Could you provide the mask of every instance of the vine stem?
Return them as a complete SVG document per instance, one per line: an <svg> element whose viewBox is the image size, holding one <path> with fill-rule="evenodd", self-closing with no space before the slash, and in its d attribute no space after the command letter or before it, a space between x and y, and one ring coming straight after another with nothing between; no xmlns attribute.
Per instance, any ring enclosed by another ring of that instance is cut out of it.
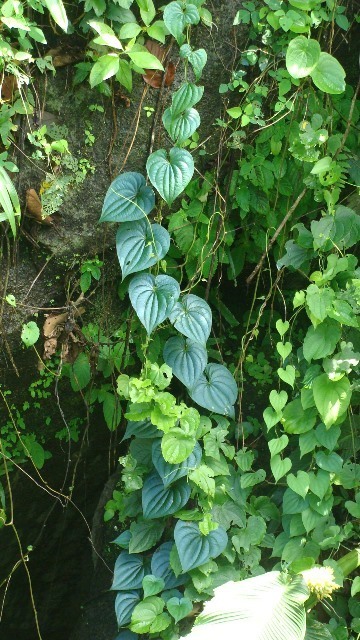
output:
<svg viewBox="0 0 360 640"><path fill-rule="evenodd" d="M273 236L270 240L268 245L266 249L262 255L258 263L252 272L248 277L245 284L249 285L257 274L261 268L266 257L269 251L273 245L287 222L299 204L302 199L305 195L308 189L305 187L288 211L279 226L276 230Z"/></svg>

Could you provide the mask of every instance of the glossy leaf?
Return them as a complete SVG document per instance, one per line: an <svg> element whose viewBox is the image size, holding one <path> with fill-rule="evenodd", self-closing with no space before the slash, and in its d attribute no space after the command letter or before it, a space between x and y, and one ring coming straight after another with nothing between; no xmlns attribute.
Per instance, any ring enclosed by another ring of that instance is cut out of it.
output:
<svg viewBox="0 0 360 640"><path fill-rule="evenodd" d="M125 591L142 588L142 583L145 573L143 562L143 557L139 555L133 554L123 551L118 557L115 564L113 580L111 588L112 590Z"/></svg>
<svg viewBox="0 0 360 640"><path fill-rule="evenodd" d="M343 93L345 90L345 72L343 68L336 58L329 54L322 52L320 55L319 61L311 73L311 77L315 85L323 92L335 95Z"/></svg>
<svg viewBox="0 0 360 640"><path fill-rule="evenodd" d="M165 128L174 142L180 144L192 136L192 135L200 125L200 116L197 110L193 108L186 109L185 111L180 114L176 115L173 114L171 108L167 108L164 113L162 120Z"/></svg>
<svg viewBox="0 0 360 640"><path fill-rule="evenodd" d="M119 55L114 53L111 53L100 56L93 66L91 70L89 78L90 84L92 88L99 84L105 80L117 74L119 67Z"/></svg>
<svg viewBox="0 0 360 640"><path fill-rule="evenodd" d="M161 478L155 471L147 477L144 483L142 491L142 501L144 518L148 519L159 518L174 514L177 511L185 506L189 499L191 491L189 484L184 480L179 481L170 487L165 487Z"/></svg>
<svg viewBox="0 0 360 640"><path fill-rule="evenodd" d="M152 461L158 473L162 480L164 487L168 487L174 482L185 476L187 476L189 472L197 467L200 463L202 455L202 451L198 442L196 444L192 452L183 462L176 464L170 464L166 462L162 454L161 447L161 443L158 441L154 441L152 448Z"/></svg>
<svg viewBox="0 0 360 640"><path fill-rule="evenodd" d="M181 299L174 307L170 315L170 321L179 332L191 339L200 343L205 344L210 334L212 322L212 313L210 308L206 301L197 296L192 294L188 294Z"/></svg>
<svg viewBox="0 0 360 640"><path fill-rule="evenodd" d="M136 605L141 599L140 590L131 590L129 591L121 592L117 594L115 601L115 612L118 626L124 626L130 623L132 613Z"/></svg>
<svg viewBox="0 0 360 640"><path fill-rule="evenodd" d="M194 162L192 156L188 151L174 147L170 149L169 156L165 150L161 149L151 154L148 158L146 166L150 181L160 194L163 199L170 205L181 194L192 178L194 170Z"/></svg>
<svg viewBox="0 0 360 640"><path fill-rule="evenodd" d="M203 95L204 90L204 86L199 86L192 83L183 83L179 89L173 94L172 98L172 102L171 109L173 117L175 117L180 114L191 108L200 101Z"/></svg>
<svg viewBox="0 0 360 640"><path fill-rule="evenodd" d="M316 40L307 38L304 36L299 36L292 39L287 47L286 58L286 64L289 74L294 78L303 78L309 75L315 68L320 58L321 49L319 44Z"/></svg>
<svg viewBox="0 0 360 640"><path fill-rule="evenodd" d="M66 32L68 27L68 20L65 8L62 0L42 0L42 2L48 9L51 16L57 25Z"/></svg>
<svg viewBox="0 0 360 640"><path fill-rule="evenodd" d="M175 279L166 275L160 275L155 277L149 274L139 274L132 279L129 286L129 297L139 319L146 329L149 336L155 328L169 316L180 294L180 290L179 285Z"/></svg>
<svg viewBox="0 0 360 640"><path fill-rule="evenodd" d="M207 353L206 348L200 343L189 339L185 340L182 336L177 336L169 339L165 345L164 350L164 359L167 365L171 367L173 373L186 387L192 387L203 372L207 364Z"/></svg>
<svg viewBox="0 0 360 640"><path fill-rule="evenodd" d="M198 379L193 387L189 389L189 395L197 404L213 412L234 417L234 408L233 406L236 401L238 392L236 383L234 378L225 366L212 363L206 366L204 373Z"/></svg>
<svg viewBox="0 0 360 640"><path fill-rule="evenodd" d="M130 439L133 435L141 439L156 438L162 435L155 426L148 420L136 422L132 421L128 421L125 433L122 440Z"/></svg>
<svg viewBox="0 0 360 640"><path fill-rule="evenodd" d="M151 573L157 577L163 579L165 583L165 589L172 589L181 585L186 581L186 577L183 575L176 577L170 565L170 553L174 543L170 541L162 544L153 554L151 560Z"/></svg>
<svg viewBox="0 0 360 640"><path fill-rule="evenodd" d="M145 49L140 51L136 50L131 50L127 52L127 53L134 64L142 69L150 69L159 70L163 71L164 69L162 64L160 60L155 56Z"/></svg>
<svg viewBox="0 0 360 640"><path fill-rule="evenodd" d="M183 32L186 26L190 24L197 24L200 20L199 12L195 4L185 4L182 2L173 1L166 5L163 16L164 22L169 31L175 38L179 42L183 41Z"/></svg>
<svg viewBox="0 0 360 640"><path fill-rule="evenodd" d="M330 380L326 374L322 374L316 378L313 383L313 390L315 403L318 410L325 425L329 429L336 421L340 417L345 413L350 403L352 393L349 379L345 376L336 381Z"/></svg>
<svg viewBox="0 0 360 640"><path fill-rule="evenodd" d="M164 530L164 525L156 521L138 521L132 523L130 527L131 536L129 544L129 550L130 554L137 553L142 553L150 549L158 542L162 535Z"/></svg>
<svg viewBox="0 0 360 640"><path fill-rule="evenodd" d="M134 172L127 172L118 176L111 184L105 196L102 212L99 222L122 222L139 220L147 216L152 210L155 204L155 196L153 191L150 187L146 185L145 179L141 174Z"/></svg>
<svg viewBox="0 0 360 640"><path fill-rule="evenodd" d="M176 547L179 555L181 566L184 572L191 570L203 564L209 560L218 557L224 550L227 544L228 538L226 531L220 526L205 536L200 532L198 524L193 522L178 521L175 527L174 534Z"/></svg>
<svg viewBox="0 0 360 640"><path fill-rule="evenodd" d="M169 234L165 228L158 224L150 224L146 218L133 222L127 222L121 225L116 234L116 243L117 253L122 272L123 279L129 274L145 270L149 268L161 260L168 252L170 245L170 238Z"/></svg>
<svg viewBox="0 0 360 640"><path fill-rule="evenodd" d="M193 69L196 80L199 80L202 74L203 68L205 67L207 60L207 54L205 49L192 50L189 44L183 44L180 49L180 57L188 60Z"/></svg>

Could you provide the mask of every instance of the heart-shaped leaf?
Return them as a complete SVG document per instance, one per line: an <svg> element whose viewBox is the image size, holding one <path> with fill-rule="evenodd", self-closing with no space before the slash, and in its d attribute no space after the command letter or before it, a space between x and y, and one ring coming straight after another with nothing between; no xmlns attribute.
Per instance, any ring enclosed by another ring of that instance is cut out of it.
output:
<svg viewBox="0 0 360 640"><path fill-rule="evenodd" d="M170 541L162 544L153 554L151 560L151 571L153 575L164 580L165 585L165 589L172 589L183 584L187 580L184 575L176 577L170 565L170 553L174 543Z"/></svg>
<svg viewBox="0 0 360 640"><path fill-rule="evenodd" d="M171 464L176 464L184 462L189 456L193 452L196 442L194 435L185 433L180 427L176 427L164 435L161 441L161 448L164 459Z"/></svg>
<svg viewBox="0 0 360 640"><path fill-rule="evenodd" d="M161 149L151 154L148 159L146 165L149 178L153 185L157 190L168 205L171 205L175 198L181 194L192 178L194 170L194 162L190 153L186 150L174 147L169 151L169 159L166 151Z"/></svg>
<svg viewBox="0 0 360 640"><path fill-rule="evenodd" d="M164 531L164 524L158 521L134 521L130 526L131 538L129 544L129 554L141 553L150 549L159 541Z"/></svg>
<svg viewBox="0 0 360 640"><path fill-rule="evenodd" d="M280 318L276 323L276 328L281 338L282 337L283 337L288 330L290 326L288 321L282 321Z"/></svg>
<svg viewBox="0 0 360 640"><path fill-rule="evenodd" d="M122 440L125 440L135 436L138 438L143 439L155 438L161 436L161 434L155 426L148 420L135 422L133 421L128 421L124 436Z"/></svg>
<svg viewBox="0 0 360 640"><path fill-rule="evenodd" d="M135 554L130 554L124 550L118 557L115 564L114 571L113 582L111 588L113 590L118 590L141 589L143 580L145 573L142 556Z"/></svg>
<svg viewBox="0 0 360 640"><path fill-rule="evenodd" d="M146 218L133 222L127 222L121 225L116 234L116 245L117 253L122 272L123 279L129 274L144 270L149 268L158 262L165 256L169 249L170 245L170 238L169 234L165 228L158 224L150 224Z"/></svg>
<svg viewBox="0 0 360 640"><path fill-rule="evenodd" d="M165 587L165 583L163 579L150 574L145 576L142 584L144 592L144 598L160 593Z"/></svg>
<svg viewBox="0 0 360 640"><path fill-rule="evenodd" d="M224 550L227 544L228 538L226 531L220 526L205 536L200 532L198 524L193 522L178 521L175 527L174 534L175 542L180 560L181 566L184 572L191 570L203 564L209 560L218 557Z"/></svg>
<svg viewBox="0 0 360 640"><path fill-rule="evenodd" d="M186 387L192 387L203 372L207 364L207 352L205 347L199 343L189 339L185 340L182 336L177 336L169 339L165 345L163 354L166 364L171 367L173 373Z"/></svg>
<svg viewBox="0 0 360 640"><path fill-rule="evenodd" d="M305 499L306 496L309 490L309 476L306 472L299 470L296 477L294 474L288 474L286 479L289 487L293 491Z"/></svg>
<svg viewBox="0 0 360 640"><path fill-rule="evenodd" d="M289 342L284 343L280 342L278 342L276 346L278 352L282 359L285 360L291 352L292 350L292 344Z"/></svg>
<svg viewBox="0 0 360 640"><path fill-rule="evenodd" d="M119 627L129 624L131 619L131 615L136 605L141 599L140 590L132 590L118 593L115 600L115 610L117 621Z"/></svg>
<svg viewBox="0 0 360 640"><path fill-rule="evenodd" d="M271 457L273 457L278 454L285 449L289 441L289 439L287 435L283 434L281 437L273 439L268 442L269 452L270 450Z"/></svg>
<svg viewBox="0 0 360 640"><path fill-rule="evenodd" d="M200 343L205 344L210 334L212 322L212 313L210 308L206 301L197 296L192 294L188 294L181 299L174 307L170 315L170 321L179 332L191 339Z"/></svg>
<svg viewBox="0 0 360 640"><path fill-rule="evenodd" d="M186 140L192 136L192 135L200 125L200 116L197 110L193 108L186 109L185 111L178 115L174 115L171 108L165 110L162 118L164 126L171 138L176 143L181 144Z"/></svg>
<svg viewBox="0 0 360 640"><path fill-rule="evenodd" d="M171 110L174 117L184 112L192 107L200 101L203 95L204 90L204 86L199 86L192 83L183 83L179 89L174 93L172 97L172 101Z"/></svg>
<svg viewBox="0 0 360 640"><path fill-rule="evenodd" d="M336 58L325 52L321 52L318 63L312 71L311 76L314 83L321 91L331 94L342 94L345 90L345 71Z"/></svg>
<svg viewBox="0 0 360 640"><path fill-rule="evenodd" d="M272 390L270 393L269 398L270 402L276 413L280 413L284 406L285 406L288 399L288 395L285 391L277 392L276 390Z"/></svg>
<svg viewBox="0 0 360 640"><path fill-rule="evenodd" d="M193 604L190 599L185 597L181 598L173 597L168 600L166 605L169 612L174 619L176 623L184 618L191 612L193 608Z"/></svg>
<svg viewBox="0 0 360 640"><path fill-rule="evenodd" d="M225 366L218 364L212 363L207 365L204 372L198 379L193 387L188 390L190 396L195 403L213 412L234 417L234 403L236 402L238 391L235 379Z"/></svg>
<svg viewBox="0 0 360 640"><path fill-rule="evenodd" d="M173 1L166 5L163 16L164 21L167 28L178 42L184 41L183 32L187 24L197 24L200 20L199 12L195 4L184 4L183 2Z"/></svg>
<svg viewBox="0 0 360 640"><path fill-rule="evenodd" d="M140 220L148 215L154 207L155 203L155 195L151 187L147 186L144 178L141 174L134 172L128 172L120 175L112 182L105 196L102 212L99 222L120 222Z"/></svg>
<svg viewBox="0 0 360 640"><path fill-rule="evenodd" d="M188 60L193 69L196 80L199 80L202 74L203 68L205 67L207 60L207 54L205 49L192 50L189 44L183 44L180 49L180 57Z"/></svg>
<svg viewBox="0 0 360 640"><path fill-rule="evenodd" d="M329 472L321 469L320 468L316 475L315 473L309 473L310 489L321 501L327 492L330 486L330 479Z"/></svg>
<svg viewBox="0 0 360 640"><path fill-rule="evenodd" d="M172 277L165 275L160 275L156 277L149 274L139 274L132 279L129 286L129 297L139 319L146 329L149 336L155 328L168 317L180 295L180 288L178 282Z"/></svg>
<svg viewBox="0 0 360 640"><path fill-rule="evenodd" d="M142 498L143 514L146 519L150 519L159 518L173 514L180 509L185 506L189 499L191 491L190 487L186 481L182 480L174 484L170 487L165 487L161 478L155 471L147 477L144 483L142 491Z"/></svg>
<svg viewBox="0 0 360 640"><path fill-rule="evenodd" d="M282 459L278 454L270 459L270 466L276 483L282 477L290 470L292 466L292 461L288 458Z"/></svg>
<svg viewBox="0 0 360 640"><path fill-rule="evenodd" d="M152 450L152 461L158 473L162 480L164 487L167 487L177 480L187 475L192 470L196 468L200 463L202 455L202 451L198 442L196 444L191 454L181 463L173 465L165 461L161 449L161 443L157 441L153 443Z"/></svg>
<svg viewBox="0 0 360 640"><path fill-rule="evenodd" d="M294 386L295 376L295 369L292 365L288 365L287 364L286 369L280 367L277 371L278 374L281 379L292 387Z"/></svg>
<svg viewBox="0 0 360 640"><path fill-rule="evenodd" d="M271 407L267 407L264 411L263 413L263 417L268 430L269 430L279 422L282 416L282 414L280 413L276 413Z"/></svg>
<svg viewBox="0 0 360 640"><path fill-rule="evenodd" d="M321 53L320 45L317 41L301 35L292 39L287 47L286 58L286 64L289 74L294 78L303 78L309 75L318 64Z"/></svg>

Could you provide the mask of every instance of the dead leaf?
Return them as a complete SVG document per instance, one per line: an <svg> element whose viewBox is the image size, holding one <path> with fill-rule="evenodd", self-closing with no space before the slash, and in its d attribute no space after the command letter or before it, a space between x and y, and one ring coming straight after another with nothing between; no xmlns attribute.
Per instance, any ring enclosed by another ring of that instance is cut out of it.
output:
<svg viewBox="0 0 360 640"><path fill-rule="evenodd" d="M27 212L31 218L41 225L54 226L54 221L52 220L52 216L47 216L43 217L42 212L42 204L40 199L36 191L31 188L26 191L26 202Z"/></svg>
<svg viewBox="0 0 360 640"><path fill-rule="evenodd" d="M66 312L58 314L49 314L46 318L43 326L44 344L44 360L50 359L56 351L60 341L62 352L62 357L64 361L71 361L75 352L78 353L78 348L74 349L74 343L81 342L81 331L74 322L71 333L67 329L67 325L69 321L69 313ZM85 307L76 307L73 312L73 318L81 316L85 311ZM80 337L75 336L75 328L78 332Z"/></svg>
<svg viewBox="0 0 360 640"><path fill-rule="evenodd" d="M0 96L2 101L12 101L13 95L17 88L17 84L15 76L11 75L6 75L3 80L0 91Z"/></svg>
<svg viewBox="0 0 360 640"><path fill-rule="evenodd" d="M63 67L74 63L83 60L84 56L84 52L79 49L73 48L63 47L59 46L59 47L51 49L45 54L52 57L52 63L55 68Z"/></svg>
<svg viewBox="0 0 360 640"><path fill-rule="evenodd" d="M163 82L164 72L157 70L153 70L145 69L145 73L143 76L144 81L151 86L155 88L160 88ZM148 40L145 45L149 52L157 58L158 58L160 62L164 63L169 48L166 48L154 41ZM173 62L169 61L165 66L165 77L164 86L169 87L174 81L176 68Z"/></svg>

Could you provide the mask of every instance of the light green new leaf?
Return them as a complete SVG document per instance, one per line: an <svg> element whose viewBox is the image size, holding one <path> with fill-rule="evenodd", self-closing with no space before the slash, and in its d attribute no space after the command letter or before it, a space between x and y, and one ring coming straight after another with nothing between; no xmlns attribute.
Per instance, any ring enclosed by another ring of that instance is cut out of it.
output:
<svg viewBox="0 0 360 640"><path fill-rule="evenodd" d="M322 52L318 62L310 74L315 85L323 92L335 95L343 93L345 90L345 71L336 58L329 54Z"/></svg>
<svg viewBox="0 0 360 640"><path fill-rule="evenodd" d="M171 205L175 198L181 194L192 178L194 171L194 162L192 156L188 151L174 147L170 151L168 156L166 151L161 149L151 154L148 159L146 166L150 181L157 190L168 205Z"/></svg>
<svg viewBox="0 0 360 640"><path fill-rule="evenodd" d="M152 69L164 71L163 65L157 57L147 51L130 50L127 53L130 58L135 65L143 69Z"/></svg>
<svg viewBox="0 0 360 640"><path fill-rule="evenodd" d="M308 590L301 576L297 575L293 578L284 575L276 571L244 580L240 582L229 582L215 589L213 599L205 604L204 610L198 617L191 633L187 636L187 640L217 640L222 637L232 640L243 638L254 640L279 640L279 630L281 630L281 640L304 640L306 625L306 618L304 604L309 594Z"/></svg>
<svg viewBox="0 0 360 640"><path fill-rule="evenodd" d="M47 8L50 14L57 25L66 32L68 27L68 20L65 8L62 0L42 0L42 4Z"/></svg>
<svg viewBox="0 0 360 640"><path fill-rule="evenodd" d="M283 458L278 454L270 459L270 466L276 483L282 477L288 473L292 466L291 460L288 458Z"/></svg>
<svg viewBox="0 0 360 640"><path fill-rule="evenodd" d="M326 374L322 374L315 379L313 383L313 393L316 406L326 427L329 428L335 423L337 419L345 413L350 403L352 392L350 382L346 376L336 381L330 380Z"/></svg>
<svg viewBox="0 0 360 640"><path fill-rule="evenodd" d="M305 36L299 36L290 41L286 54L286 66L289 73L292 77L297 79L306 77L314 70L320 58L321 51L319 43L315 40L306 38Z"/></svg>
<svg viewBox="0 0 360 640"><path fill-rule="evenodd" d="M115 53L110 53L100 57L95 63L91 70L89 80L92 88L97 85L103 81L117 74L119 67L119 55Z"/></svg>
<svg viewBox="0 0 360 640"><path fill-rule="evenodd" d="M40 335L40 331L37 325L34 321L31 321L23 325L21 334L21 338L24 344L28 347L33 346L38 340Z"/></svg>
<svg viewBox="0 0 360 640"><path fill-rule="evenodd" d="M117 49L123 49L122 45L120 41L116 36L113 30L107 25L103 22L94 20L88 23L90 27L91 27L99 34L99 38L97 38L93 41L97 44L101 44Z"/></svg>

